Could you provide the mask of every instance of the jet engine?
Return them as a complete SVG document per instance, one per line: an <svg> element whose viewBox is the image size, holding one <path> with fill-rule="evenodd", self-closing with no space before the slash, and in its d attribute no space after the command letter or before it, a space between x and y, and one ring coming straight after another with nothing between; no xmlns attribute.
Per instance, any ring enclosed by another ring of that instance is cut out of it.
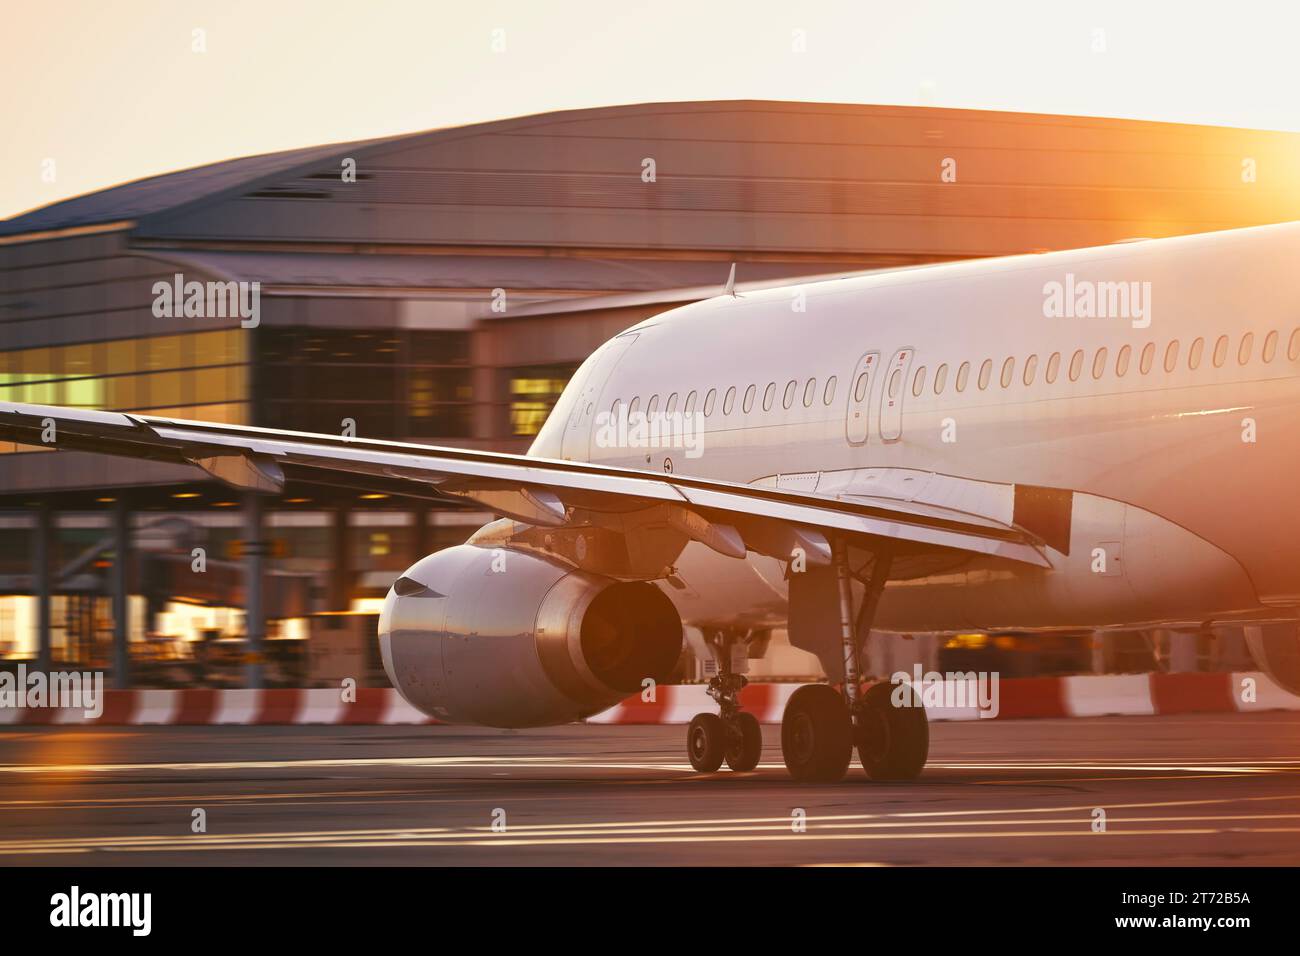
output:
<svg viewBox="0 0 1300 956"><path fill-rule="evenodd" d="M1244 630L1247 647L1257 666L1277 684L1291 693L1300 695L1300 631L1296 624L1274 624L1259 626L1247 626Z"/></svg>
<svg viewBox="0 0 1300 956"><path fill-rule="evenodd" d="M576 569L530 552L465 544L428 555L399 577L387 596L378 627L381 653L389 679L410 704L440 720L508 728L553 725L588 717L643 689L646 678L663 683L671 674L683 648L682 620L665 594L654 583L619 581Z"/></svg>

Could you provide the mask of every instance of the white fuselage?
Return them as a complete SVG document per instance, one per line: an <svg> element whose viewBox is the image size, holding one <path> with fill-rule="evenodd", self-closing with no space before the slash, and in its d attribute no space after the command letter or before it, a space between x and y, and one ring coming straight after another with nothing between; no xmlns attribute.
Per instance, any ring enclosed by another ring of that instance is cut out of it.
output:
<svg viewBox="0 0 1300 956"><path fill-rule="evenodd" d="M1048 550L1052 571L981 560L889 584L877 623L889 630L1094 627L1285 617L1300 603L1300 508L1294 488L1300 453L1300 223L1220 233L913 269L714 298L651 318L602 346L576 374L529 453L830 494L883 496L955 508L999 521L1019 523L1031 489L1057 489L1048 523L1066 523ZM780 563L753 555L742 563L691 544L678 568L687 589L668 591L687 622L774 623L782 617L785 587ZM638 411L694 411L703 430L698 458L680 448L619 446L599 441L602 415L634 405Z"/></svg>

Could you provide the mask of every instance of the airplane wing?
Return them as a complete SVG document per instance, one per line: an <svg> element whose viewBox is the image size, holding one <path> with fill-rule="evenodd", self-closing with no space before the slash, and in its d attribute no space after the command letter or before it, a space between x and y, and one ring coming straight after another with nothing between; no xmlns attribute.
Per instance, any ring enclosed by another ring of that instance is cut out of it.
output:
<svg viewBox="0 0 1300 956"><path fill-rule="evenodd" d="M909 552L968 553L1050 569L1041 541L1024 529L967 513L886 498L842 498L677 475L455 448L179 420L137 414L0 402L0 440L192 465L236 488L277 494L293 478L454 502L471 502L528 526L562 529L580 521L588 526L626 527L626 515L651 510L676 532L736 558L751 550L788 560L794 548L802 548L810 563L830 562L829 537L840 535L869 550L897 547Z"/></svg>

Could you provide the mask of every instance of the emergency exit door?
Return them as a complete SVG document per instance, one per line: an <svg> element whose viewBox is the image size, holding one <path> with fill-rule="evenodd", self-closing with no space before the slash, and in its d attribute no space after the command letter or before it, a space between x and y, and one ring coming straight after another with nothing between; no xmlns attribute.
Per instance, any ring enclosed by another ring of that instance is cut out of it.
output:
<svg viewBox="0 0 1300 956"><path fill-rule="evenodd" d="M879 422L880 437L885 443L901 439L903 406L908 389L907 381L914 352L913 348L902 348L895 353L884 373L885 381L882 389Z"/></svg>
<svg viewBox="0 0 1300 956"><path fill-rule="evenodd" d="M861 445L867 443L869 431L869 412L876 369L879 363L879 352L868 352L860 359L848 384L848 398L846 408L846 437L849 445Z"/></svg>

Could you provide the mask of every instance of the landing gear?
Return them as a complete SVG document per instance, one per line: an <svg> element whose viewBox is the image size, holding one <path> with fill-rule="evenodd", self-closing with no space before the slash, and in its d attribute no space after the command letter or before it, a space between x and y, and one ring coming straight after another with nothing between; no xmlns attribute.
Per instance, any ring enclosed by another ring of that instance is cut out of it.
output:
<svg viewBox="0 0 1300 956"><path fill-rule="evenodd" d="M877 684L862 694L860 686L860 645L858 636L867 634L892 563L888 552L877 554L856 625L853 619L851 581L845 541L833 541L832 554L836 574L843 660L842 693L827 685L809 685L799 688L787 703L782 722L782 748L787 768L795 781L834 782L843 778L856 747L864 770L872 780L903 780L915 778L924 766L928 752L928 725L919 695L908 685Z"/></svg>
<svg viewBox="0 0 1300 956"><path fill-rule="evenodd" d="M910 780L916 778L924 767L928 754L928 723L920 696L910 685L875 684L863 695L854 729L855 743L862 766L870 779L880 781Z"/></svg>
<svg viewBox="0 0 1300 956"><path fill-rule="evenodd" d="M688 727L687 742L688 757L693 768L698 772L711 773L719 769L724 759L726 750L726 735L722 720L717 714L703 713L694 717Z"/></svg>
<svg viewBox="0 0 1300 956"><path fill-rule="evenodd" d="M720 635L718 642L721 646L722 673L710 680L706 693L719 703L720 714L700 713L689 724L687 738L687 750L692 767L698 772L709 773L717 771L724 760L733 772L750 772L758 766L762 749L762 734L758 720L752 714L740 710L739 692L748 682L745 677L732 671L730 660L730 640Z"/></svg>
<svg viewBox="0 0 1300 956"><path fill-rule="evenodd" d="M732 725L725 756L726 763L733 772L749 772L756 768L760 760L762 748L762 736L759 722L755 716L747 712L738 712Z"/></svg>
<svg viewBox="0 0 1300 956"><path fill-rule="evenodd" d="M843 697L830 685L816 684L798 688L787 703L782 720L782 749L786 765L793 779L803 782L835 782L843 777L851 760L853 747L853 725Z"/></svg>

